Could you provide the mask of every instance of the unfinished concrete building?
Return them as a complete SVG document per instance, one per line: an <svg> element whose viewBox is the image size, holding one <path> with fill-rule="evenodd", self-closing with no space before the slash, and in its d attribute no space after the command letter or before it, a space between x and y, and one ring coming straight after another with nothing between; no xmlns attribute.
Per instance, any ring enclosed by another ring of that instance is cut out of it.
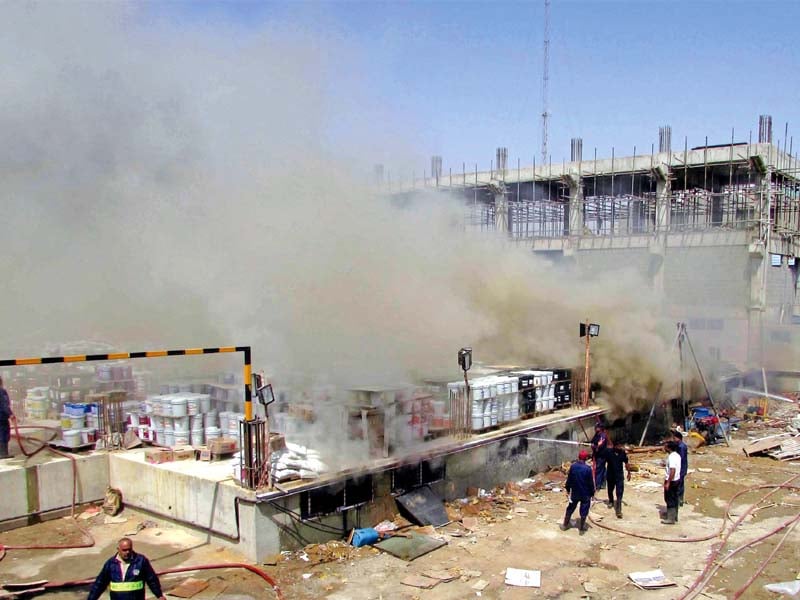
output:
<svg viewBox="0 0 800 600"><path fill-rule="evenodd" d="M782 145L773 143L771 117L761 117L758 141L672 149L670 127L660 128L658 151L624 156L584 159L581 139L573 139L571 161L554 164L507 167L507 149L499 148L491 170L442 174L440 169L422 182L423 187L464 195L468 205L468 227L506 232L512 241L524 244L558 262L571 262L585 273L626 267L635 269L662 295L666 316L687 323L698 346L706 354L744 370L765 367L775 373L798 371L800 339L800 305L797 258L800 254L800 184L797 159Z"/></svg>

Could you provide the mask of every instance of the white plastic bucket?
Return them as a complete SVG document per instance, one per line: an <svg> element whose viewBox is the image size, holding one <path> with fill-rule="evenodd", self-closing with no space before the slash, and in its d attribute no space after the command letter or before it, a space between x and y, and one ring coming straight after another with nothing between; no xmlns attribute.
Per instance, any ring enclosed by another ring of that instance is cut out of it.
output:
<svg viewBox="0 0 800 600"><path fill-rule="evenodd" d="M186 410L188 415L192 416L196 415L200 413L200 406L199 395L193 394L187 397L187 401Z"/></svg>
<svg viewBox="0 0 800 600"><path fill-rule="evenodd" d="M188 432L190 424L190 417L187 416L183 417L177 417L173 418L173 428L177 435L179 431L180 432Z"/></svg>
<svg viewBox="0 0 800 600"><path fill-rule="evenodd" d="M177 432L174 436L174 441L173 446L188 446L190 442L189 431L182 433L178 434Z"/></svg>
<svg viewBox="0 0 800 600"><path fill-rule="evenodd" d="M137 428L139 425L139 414L137 413L128 413L128 421L130 424L132 428Z"/></svg>
<svg viewBox="0 0 800 600"><path fill-rule="evenodd" d="M77 429L69 429L63 431L63 440L65 445L69 447L78 447L81 443L81 431Z"/></svg>
<svg viewBox="0 0 800 600"><path fill-rule="evenodd" d="M92 428L84 428L80 430L81 436L81 443L86 444L92 443L96 441L96 431Z"/></svg>
<svg viewBox="0 0 800 600"><path fill-rule="evenodd" d="M196 414L198 415L193 415L189 417L190 421L190 429L193 430L199 429L203 429L203 424L204 418L202 414Z"/></svg>
<svg viewBox="0 0 800 600"><path fill-rule="evenodd" d="M171 402L172 414L173 417L183 417L187 416L187 397L184 395L179 395L172 398Z"/></svg>
<svg viewBox="0 0 800 600"><path fill-rule="evenodd" d="M174 431L170 430L164 430L164 446L171 447L175 445L175 438Z"/></svg>
<svg viewBox="0 0 800 600"><path fill-rule="evenodd" d="M80 416L72 415L70 416L71 424L71 429L79 430L85 427L85 416L83 415Z"/></svg>
<svg viewBox="0 0 800 600"><path fill-rule="evenodd" d="M219 438L221 435L220 427L212 426L205 429L205 435L206 441L212 439Z"/></svg>
<svg viewBox="0 0 800 600"><path fill-rule="evenodd" d="M216 427L219 425L218 412L215 410L210 410L204 414L204 425L206 428L211 427Z"/></svg>
<svg viewBox="0 0 800 600"><path fill-rule="evenodd" d="M164 437L165 435L163 427L161 428L151 428L152 442L163 445L164 443Z"/></svg>
<svg viewBox="0 0 800 600"><path fill-rule="evenodd" d="M202 446L205 442L205 437L203 429L192 429L190 433L190 441L191 445L196 446Z"/></svg>
<svg viewBox="0 0 800 600"><path fill-rule="evenodd" d="M200 408L199 412L204 413L208 413L211 409L211 399L209 394L199 394L199 400Z"/></svg>
<svg viewBox="0 0 800 600"><path fill-rule="evenodd" d="M70 415L66 413L62 413L61 415L60 422L62 429L67 429L71 428L71 415Z"/></svg>
<svg viewBox="0 0 800 600"><path fill-rule="evenodd" d="M219 413L219 428L223 431L227 431L229 426L229 421L230 413L227 411L223 411Z"/></svg>

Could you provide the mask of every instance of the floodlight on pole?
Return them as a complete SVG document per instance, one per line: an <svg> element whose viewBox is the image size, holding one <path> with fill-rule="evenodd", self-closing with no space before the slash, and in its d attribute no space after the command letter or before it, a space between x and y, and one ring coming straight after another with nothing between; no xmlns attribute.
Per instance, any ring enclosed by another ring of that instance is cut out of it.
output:
<svg viewBox="0 0 800 600"><path fill-rule="evenodd" d="M470 389L467 373L472 364L472 347L463 347L458 352L458 363L462 370L464 375L465 390L463 406L460 402L456 402L455 415L451 415L454 419L456 424L455 431L458 436L466 435L471 424L471 412Z"/></svg>
<svg viewBox="0 0 800 600"><path fill-rule="evenodd" d="M590 338L599 336L600 325L595 323L590 323L588 319L585 322L580 324L579 331L580 337L586 337L585 350L585 359L584 382L583 396L582 403L585 408L589 405L590 379Z"/></svg>

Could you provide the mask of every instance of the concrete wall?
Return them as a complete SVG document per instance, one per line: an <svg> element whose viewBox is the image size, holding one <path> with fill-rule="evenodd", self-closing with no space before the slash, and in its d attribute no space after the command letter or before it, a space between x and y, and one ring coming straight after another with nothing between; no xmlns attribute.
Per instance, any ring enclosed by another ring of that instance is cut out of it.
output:
<svg viewBox="0 0 800 600"><path fill-rule="evenodd" d="M669 247L665 263L665 277L666 303L686 306L717 307L723 308L728 307L740 309L745 317L750 295L748 268L749 262L748 250L746 246L719 246L715 247Z"/></svg>
<svg viewBox="0 0 800 600"><path fill-rule="evenodd" d="M782 257L782 261L781 266L773 267L769 262L767 269L767 280L766 301L768 306L775 306L783 304L792 304L796 302L796 282L794 274L792 270L787 264L786 257ZM769 254L765 260L770 260ZM788 319L792 315L786 315Z"/></svg>
<svg viewBox="0 0 800 600"><path fill-rule="evenodd" d="M73 483L73 464L68 458L55 458L41 464L25 465L23 459L18 458L0 465L0 484L3 500L0 504L0 521L23 518L33 515L70 507L72 503ZM76 503L80 504L103 499L109 481L108 468L108 455L104 453L76 456L77 472Z"/></svg>
<svg viewBox="0 0 800 600"><path fill-rule="evenodd" d="M236 537L238 533L235 500L238 496L246 493L228 477L210 478L200 475L197 471L208 470L211 463L193 463L200 466L187 472L187 461L157 465L145 463L143 453L128 453L109 454L109 473L110 485L121 490L125 503L228 537Z"/></svg>
<svg viewBox="0 0 800 600"><path fill-rule="evenodd" d="M586 274L594 274L613 271L617 271L621 269L629 270L633 269L649 284L652 278L650 251L646 248L632 248L628 249L604 249L581 251L577 254L579 270Z"/></svg>

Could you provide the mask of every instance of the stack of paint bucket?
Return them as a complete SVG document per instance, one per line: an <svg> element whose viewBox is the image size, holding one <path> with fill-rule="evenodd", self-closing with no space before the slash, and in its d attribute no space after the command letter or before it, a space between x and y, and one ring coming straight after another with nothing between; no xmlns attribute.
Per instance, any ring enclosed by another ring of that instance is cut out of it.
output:
<svg viewBox="0 0 800 600"><path fill-rule="evenodd" d="M48 403L49 388L45 387L35 387L27 390L27 394L24 401L25 411L26 417L30 419L46 419L47 417L49 402Z"/></svg>
<svg viewBox="0 0 800 600"><path fill-rule="evenodd" d="M219 429L216 425L216 412L211 410L211 402L208 394L177 391L179 392L148 396L140 405L140 412L135 426L133 415L129 415L129 426L135 427L140 438L158 445L172 447L172 446L201 445L205 443L207 437L219 437ZM144 431L143 417L147 416L147 431Z"/></svg>

